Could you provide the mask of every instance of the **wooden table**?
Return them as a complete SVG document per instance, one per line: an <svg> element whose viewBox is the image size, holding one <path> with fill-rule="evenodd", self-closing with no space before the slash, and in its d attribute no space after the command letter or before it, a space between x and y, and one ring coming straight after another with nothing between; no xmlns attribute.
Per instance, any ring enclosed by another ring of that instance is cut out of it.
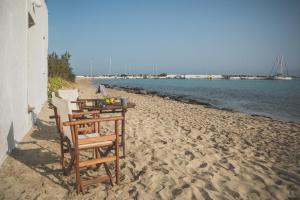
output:
<svg viewBox="0 0 300 200"><path fill-rule="evenodd" d="M123 106L119 103L109 104L103 104L99 106L94 106L96 105L90 106L82 106L81 108L89 111L93 111L97 110L101 113L122 113L122 115L124 118L122 121L121 134L122 132L122 144L121 142L123 149L123 156L125 159L125 113L126 113L128 108L134 108L136 105L134 103L130 102L128 102L127 106Z"/></svg>

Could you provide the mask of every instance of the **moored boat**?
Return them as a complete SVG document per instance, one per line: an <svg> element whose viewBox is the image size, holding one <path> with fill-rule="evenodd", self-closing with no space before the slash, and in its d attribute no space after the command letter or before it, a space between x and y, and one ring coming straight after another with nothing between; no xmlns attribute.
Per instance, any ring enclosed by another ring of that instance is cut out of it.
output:
<svg viewBox="0 0 300 200"><path fill-rule="evenodd" d="M287 76L283 76L277 75L278 76L273 76L273 79L276 80L292 80L292 77Z"/></svg>
<svg viewBox="0 0 300 200"><path fill-rule="evenodd" d="M292 77L288 76L288 69L284 60L283 56L278 56L275 61L274 65L271 72L271 76L273 80L292 80Z"/></svg>

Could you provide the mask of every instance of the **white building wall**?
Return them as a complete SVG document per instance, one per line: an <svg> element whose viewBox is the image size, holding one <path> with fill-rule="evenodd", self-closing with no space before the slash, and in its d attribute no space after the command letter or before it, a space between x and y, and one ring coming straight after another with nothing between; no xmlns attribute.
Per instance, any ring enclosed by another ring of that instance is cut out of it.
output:
<svg viewBox="0 0 300 200"><path fill-rule="evenodd" d="M28 12L32 13L32 5L31 0L0 0L0 166L7 155L17 144L21 140L32 125L32 116L37 114L40 110L41 106L47 99L47 60L48 38L47 29L48 25L47 8L44 0L40 1L42 6L39 8L35 8L35 15L37 20L35 25L37 29L28 28ZM36 108L33 113L28 113L28 105ZM40 37L45 36L42 43Z"/></svg>
<svg viewBox="0 0 300 200"><path fill-rule="evenodd" d="M35 112L38 113L41 108L43 103L47 97L47 93L45 92L45 88L47 88L47 78L48 74L47 70L48 42L48 18L47 7L45 6L36 7L32 5L31 1L28 1L28 10L33 18L35 23L36 24L28 29L28 41L27 39L28 47L27 45L28 51L28 88L31 88L28 91L28 101L29 105L35 107ZM37 0L34 1L37 2Z"/></svg>

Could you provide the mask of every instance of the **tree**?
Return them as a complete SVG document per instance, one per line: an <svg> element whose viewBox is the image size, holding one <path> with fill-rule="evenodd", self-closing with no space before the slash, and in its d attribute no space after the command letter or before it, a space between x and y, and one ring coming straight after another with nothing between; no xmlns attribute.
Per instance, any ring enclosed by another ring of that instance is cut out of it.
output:
<svg viewBox="0 0 300 200"><path fill-rule="evenodd" d="M66 52L60 56L58 55L54 52L52 52L52 53L48 55L48 76L51 77L60 77L66 80L74 82L75 78L75 76L72 71L72 67L70 65L70 61L71 55L67 52Z"/></svg>

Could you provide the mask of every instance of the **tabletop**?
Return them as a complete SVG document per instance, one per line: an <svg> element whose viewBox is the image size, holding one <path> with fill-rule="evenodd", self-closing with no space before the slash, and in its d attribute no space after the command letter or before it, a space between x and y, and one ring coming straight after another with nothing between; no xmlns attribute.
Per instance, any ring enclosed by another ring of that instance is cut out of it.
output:
<svg viewBox="0 0 300 200"><path fill-rule="evenodd" d="M129 108L134 108L136 105L134 103L130 102L128 102L127 106L122 106L121 103L106 104L102 104L98 106L93 105L91 106L82 106L82 109L93 110L101 110L99 111L104 110L102 111L107 110L127 110Z"/></svg>

